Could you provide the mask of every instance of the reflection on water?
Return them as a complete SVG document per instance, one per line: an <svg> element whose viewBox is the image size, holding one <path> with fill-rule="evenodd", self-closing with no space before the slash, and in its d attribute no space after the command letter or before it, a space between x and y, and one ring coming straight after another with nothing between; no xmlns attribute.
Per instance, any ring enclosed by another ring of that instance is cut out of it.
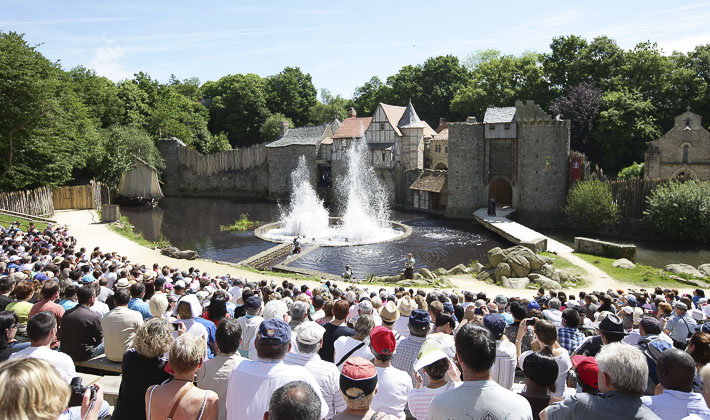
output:
<svg viewBox="0 0 710 420"><path fill-rule="evenodd" d="M710 249L696 244L667 241L635 241L633 242L637 247L637 259L638 263L645 265L662 268L669 264L678 263L684 263L696 267L701 264L710 263ZM574 234L567 232L551 231L544 234L567 245L573 247L574 243ZM597 238L600 239L618 243L631 243L631 241L611 238Z"/></svg>
<svg viewBox="0 0 710 420"><path fill-rule="evenodd" d="M473 260L483 260L488 249L497 246L511 246L508 242L469 221L429 218L424 215L393 212L392 218L412 226L414 234L406 239L387 243L348 247L322 247L297 261L292 265L338 274L342 272L346 263L352 267L356 276L361 278L369 274L392 274L403 269L404 260L407 252L412 252L417 263L415 268L450 268L460 263L467 264ZM149 240L157 240L162 235L178 248L195 250L204 258L233 262L237 262L275 245L257 238L251 232L221 232L218 226L230 224L243 213L248 213L250 219L262 222L278 221L279 213L278 205L264 202L244 202L206 198L163 198L157 208L141 207L121 207L121 213Z"/></svg>

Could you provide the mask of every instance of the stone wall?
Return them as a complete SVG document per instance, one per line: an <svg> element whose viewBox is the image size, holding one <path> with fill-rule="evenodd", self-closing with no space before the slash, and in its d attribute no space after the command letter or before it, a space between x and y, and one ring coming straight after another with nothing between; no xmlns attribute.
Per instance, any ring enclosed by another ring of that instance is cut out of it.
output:
<svg viewBox="0 0 710 420"><path fill-rule="evenodd" d="M450 123L449 128L449 152L448 187L449 193L446 217L463 218L472 218L475 210L486 205L487 191L483 182L485 162L484 157L484 124L466 123Z"/></svg>
<svg viewBox="0 0 710 420"><path fill-rule="evenodd" d="M675 117L675 126L660 138L649 143L646 153L644 170L646 179L671 179L676 177L682 172L695 179L702 180L710 180L710 134L702 125L702 116L691 112L687 112ZM687 146L687 158L684 162L684 150Z"/></svg>
<svg viewBox="0 0 710 420"><path fill-rule="evenodd" d="M574 237L574 251L577 252L615 259L625 258L635 263L636 263L637 250L635 245L619 244L582 237Z"/></svg>
<svg viewBox="0 0 710 420"><path fill-rule="evenodd" d="M268 169L266 178L268 179L268 194L270 198L288 198L292 188L291 174L295 172L301 155L305 156L306 160L306 165L309 170L312 185L317 185L316 181L316 154L317 150L315 145L291 145L289 146L267 148L267 153Z"/></svg>
<svg viewBox="0 0 710 420"><path fill-rule="evenodd" d="M522 221L529 222L538 226L550 224L557 220L565 203L569 176L570 120L518 121L517 162L517 169L516 184L513 189L515 206L518 210L517 216Z"/></svg>
<svg viewBox="0 0 710 420"><path fill-rule="evenodd" d="M158 148L166 163L166 167L162 175L162 191L166 196L185 195L204 195L266 197L269 191L269 172L266 160L262 157L246 163L234 163L241 160L242 154L250 154L254 150L246 149L222 153L232 153L234 159L229 164L213 165L207 170L202 160L215 160L209 156L200 155L195 152L198 156L189 161L185 161L185 144L177 139L158 140Z"/></svg>

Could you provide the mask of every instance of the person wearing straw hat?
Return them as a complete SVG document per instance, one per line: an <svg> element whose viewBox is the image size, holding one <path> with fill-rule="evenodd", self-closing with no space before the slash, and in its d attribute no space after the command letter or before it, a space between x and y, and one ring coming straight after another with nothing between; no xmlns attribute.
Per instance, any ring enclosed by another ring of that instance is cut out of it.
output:
<svg viewBox="0 0 710 420"><path fill-rule="evenodd" d="M441 348L439 344L436 340L430 338L426 340L422 346L416 362L413 367L415 372L422 370L428 379L428 384L424 386L424 379L417 373L417 382L415 388L410 391L408 395L408 406L412 416L418 419L428 419L429 406L434 397L445 392L452 390L460 386L462 383L459 378L459 372Z"/></svg>
<svg viewBox="0 0 710 420"><path fill-rule="evenodd" d="M393 326L393 331L399 333L402 337L406 338L410 336L409 328L408 325L409 321L409 317L412 311L417 308L417 303L408 295L404 295L400 300L398 306L398 310L400 314L400 318L396 320Z"/></svg>

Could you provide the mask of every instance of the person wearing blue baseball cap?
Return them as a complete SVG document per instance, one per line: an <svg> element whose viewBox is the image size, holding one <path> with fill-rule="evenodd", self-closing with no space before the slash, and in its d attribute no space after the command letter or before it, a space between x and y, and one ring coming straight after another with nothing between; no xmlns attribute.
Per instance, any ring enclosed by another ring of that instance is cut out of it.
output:
<svg viewBox="0 0 710 420"><path fill-rule="evenodd" d="M413 366L429 331L431 319L429 313L422 309L414 309L409 316L409 326L410 336L402 340L399 344L396 352L392 358L391 364L394 367L408 373L412 381L412 386L416 386L416 379L413 372Z"/></svg>
<svg viewBox="0 0 710 420"><path fill-rule="evenodd" d="M504 333L507 326L507 323L502 315L498 314L488 314L483 317L483 324L491 333L496 342L496 357L495 362L491 370L491 378L504 388L508 389L512 389L517 361L517 356L515 344L508 340Z"/></svg>
<svg viewBox="0 0 710 420"><path fill-rule="evenodd" d="M302 366L287 364L282 361L291 348L291 328L281 319L273 318L262 321L258 328L254 345L257 352L258 360L244 360L232 371L229 379L226 399L227 419L232 420L263 420L265 412L269 411L270 396L279 388L291 382L302 381L310 385L319 397L321 404L321 418L326 418L329 408L324 398L320 387L309 370Z"/></svg>

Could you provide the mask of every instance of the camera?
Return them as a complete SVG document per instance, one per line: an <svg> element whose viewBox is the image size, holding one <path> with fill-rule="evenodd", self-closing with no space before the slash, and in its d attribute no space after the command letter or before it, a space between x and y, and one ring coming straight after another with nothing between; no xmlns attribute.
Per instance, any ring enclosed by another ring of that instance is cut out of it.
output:
<svg viewBox="0 0 710 420"><path fill-rule="evenodd" d="M71 390L71 394L69 402L69 407L80 406L82 405L83 397L86 390L89 389L91 392L90 399L95 401L97 388L94 385L87 387L82 386L82 377L74 377L71 381L69 385Z"/></svg>
<svg viewBox="0 0 710 420"><path fill-rule="evenodd" d="M534 318L526 318L525 321L527 326L534 326L536 323L536 319Z"/></svg>

